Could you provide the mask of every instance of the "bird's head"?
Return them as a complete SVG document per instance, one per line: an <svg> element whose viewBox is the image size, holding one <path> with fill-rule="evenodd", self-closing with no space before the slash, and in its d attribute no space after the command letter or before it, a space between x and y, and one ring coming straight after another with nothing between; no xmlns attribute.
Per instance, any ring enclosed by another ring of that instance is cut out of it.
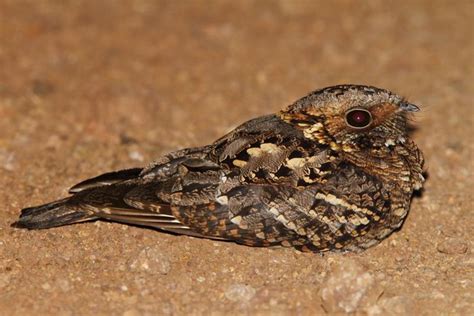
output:
<svg viewBox="0 0 474 316"><path fill-rule="evenodd" d="M306 138L328 145L335 150L352 151L375 147L390 146L405 142L407 131L407 114L420 110L417 106L409 103L403 98L389 91L374 87L358 85L340 85L315 91L293 103L279 114L282 119L302 130Z"/></svg>

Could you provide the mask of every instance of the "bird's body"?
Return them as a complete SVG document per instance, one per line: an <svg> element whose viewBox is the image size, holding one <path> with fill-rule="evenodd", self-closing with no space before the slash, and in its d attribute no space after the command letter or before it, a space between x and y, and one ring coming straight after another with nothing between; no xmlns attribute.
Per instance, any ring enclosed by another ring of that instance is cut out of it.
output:
<svg viewBox="0 0 474 316"><path fill-rule="evenodd" d="M385 90L365 86L345 85L318 90L299 100L279 113L250 120L210 145L170 153L144 169L138 168L109 173L80 183L71 189L72 196L59 201L23 210L17 226L33 229L46 228L96 219L102 219L155 228L168 232L217 239L228 240L252 246L291 246L304 251L351 250L355 251L365 249L375 244L400 227L408 211L413 191L422 187L422 154L406 134L406 112L417 111L416 106Z"/></svg>

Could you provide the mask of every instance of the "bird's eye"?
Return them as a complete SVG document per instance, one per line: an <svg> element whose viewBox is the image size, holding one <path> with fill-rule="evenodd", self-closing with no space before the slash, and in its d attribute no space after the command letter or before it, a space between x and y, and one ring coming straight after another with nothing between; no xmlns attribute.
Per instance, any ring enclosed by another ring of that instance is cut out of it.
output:
<svg viewBox="0 0 474 316"><path fill-rule="evenodd" d="M345 117L346 122L349 126L353 128L360 129L368 127L372 122L372 117L371 113L367 110L358 108L354 108L356 109L351 109L346 112Z"/></svg>

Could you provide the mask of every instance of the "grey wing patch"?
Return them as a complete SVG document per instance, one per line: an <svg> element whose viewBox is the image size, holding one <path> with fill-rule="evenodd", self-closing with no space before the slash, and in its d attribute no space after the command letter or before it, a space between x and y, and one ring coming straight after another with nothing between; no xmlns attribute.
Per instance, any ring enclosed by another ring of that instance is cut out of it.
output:
<svg viewBox="0 0 474 316"><path fill-rule="evenodd" d="M208 158L210 146L182 150L169 154L143 170L140 174L140 178L137 184L123 195L123 201L135 211L129 212L110 209L108 214L100 214L105 218L120 221L127 221L131 224L149 226L176 233L202 237L197 228L184 224L186 218L178 219L171 209L181 206L191 212L194 207L214 201L218 184L220 182L221 166ZM207 236L211 238L221 238L217 236Z"/></svg>
<svg viewBox="0 0 474 316"><path fill-rule="evenodd" d="M162 221L155 223L155 227L174 233L184 234L194 236L203 237L201 226L196 224L193 219L199 217L200 222L208 221L211 222L211 214L204 213L200 216L195 212L197 208L201 207L201 211L204 211L203 206L214 202L218 186L222 172L219 170L220 166L209 160L191 157L191 158L182 159L175 169L173 176L161 181L150 181L140 185L128 192L124 199L126 203L136 208L144 210L152 210L160 214L165 214L170 217L166 223ZM177 209L179 209L187 214L185 217L178 216ZM212 236L206 235L206 237L218 239L223 239L219 236Z"/></svg>
<svg viewBox="0 0 474 316"><path fill-rule="evenodd" d="M176 175L179 167L187 162L190 164L196 164L199 160L203 163L213 163L207 159L206 159L211 149L211 146L203 146L205 147L200 147L185 149L171 153L159 159L148 166L140 173L140 177L148 181L152 180L154 181L165 180Z"/></svg>
<svg viewBox="0 0 474 316"><path fill-rule="evenodd" d="M171 214L170 207L164 202L159 200L155 193L155 189L160 184L154 183L143 185L138 180L96 187L95 189L81 191L71 197L70 204L74 203L79 208L90 213L92 217L113 221L135 225L157 228L164 230L176 229L183 230L190 229L184 225Z"/></svg>
<svg viewBox="0 0 474 316"><path fill-rule="evenodd" d="M167 230L188 235L199 236L214 239L226 239L226 232L233 227L225 225L230 224L228 214L227 208L219 203L216 198L220 193L221 185L226 182L225 172L220 165L215 163L211 160L194 157L181 161L177 167L174 175L158 183L151 187L148 195L153 199L157 199L168 206L172 215L185 226L190 228L187 230L166 228ZM141 203L149 198L143 196L137 199ZM127 200L128 204L133 202Z"/></svg>

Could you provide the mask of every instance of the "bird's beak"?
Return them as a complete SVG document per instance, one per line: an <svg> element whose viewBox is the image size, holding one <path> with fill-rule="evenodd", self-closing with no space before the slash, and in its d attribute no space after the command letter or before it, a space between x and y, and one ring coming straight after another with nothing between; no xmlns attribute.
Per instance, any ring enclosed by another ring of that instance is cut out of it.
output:
<svg viewBox="0 0 474 316"><path fill-rule="evenodd" d="M400 109L401 109L408 112L416 112L420 111L420 109L417 105L410 103L404 101L399 104Z"/></svg>

